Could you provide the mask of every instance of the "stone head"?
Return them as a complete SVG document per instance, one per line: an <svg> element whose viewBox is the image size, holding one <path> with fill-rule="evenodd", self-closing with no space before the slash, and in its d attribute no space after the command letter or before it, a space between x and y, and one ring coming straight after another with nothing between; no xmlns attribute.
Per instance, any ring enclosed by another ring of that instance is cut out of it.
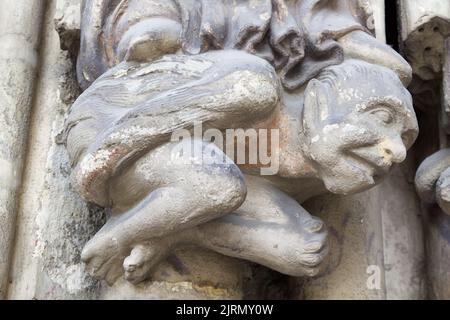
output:
<svg viewBox="0 0 450 320"><path fill-rule="evenodd" d="M313 165L328 191L338 194L347 194L365 190L375 185L388 173L393 164L402 162L406 158L406 154L418 135L418 126L410 94L402 84L395 72L387 68L357 60L348 60L341 64L327 68L315 79L311 80L306 89L303 116L302 148L306 157Z"/></svg>

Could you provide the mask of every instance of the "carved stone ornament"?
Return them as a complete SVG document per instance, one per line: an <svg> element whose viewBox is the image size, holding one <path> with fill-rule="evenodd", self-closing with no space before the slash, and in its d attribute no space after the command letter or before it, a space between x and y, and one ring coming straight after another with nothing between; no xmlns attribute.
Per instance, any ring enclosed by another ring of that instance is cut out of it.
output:
<svg viewBox="0 0 450 320"><path fill-rule="evenodd" d="M326 193L347 195L373 188L387 175L394 164L402 162L419 133L411 97L406 88L411 79L411 68L401 56L372 36L373 22L367 1L277 0L85 0L82 5L81 44L77 68L79 82L84 91L72 106L67 119L63 137L71 160L73 186L85 200L109 209L110 215L106 224L85 246L81 256L91 274L112 284L121 276L135 284L151 277L153 268L177 247L188 244L206 248L221 254L254 262L291 276L314 276L320 272L321 263L327 255L327 229L321 220L310 215L300 204L312 197Z"/></svg>

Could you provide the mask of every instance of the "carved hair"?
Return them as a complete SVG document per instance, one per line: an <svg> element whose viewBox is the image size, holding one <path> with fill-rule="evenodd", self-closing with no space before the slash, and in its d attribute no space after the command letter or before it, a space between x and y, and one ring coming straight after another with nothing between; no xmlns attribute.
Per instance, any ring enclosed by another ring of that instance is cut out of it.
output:
<svg viewBox="0 0 450 320"><path fill-rule="evenodd" d="M374 81L381 81L378 83L396 83L404 92L404 89L398 77L395 72L383 66L371 64L361 60L350 59L345 61L341 64L332 66L325 69L321 72L317 78L319 81L328 86L331 90L336 91L341 90L345 85L345 88L352 87L374 90ZM384 86L376 86L380 88L384 88ZM388 89L392 91L392 87Z"/></svg>

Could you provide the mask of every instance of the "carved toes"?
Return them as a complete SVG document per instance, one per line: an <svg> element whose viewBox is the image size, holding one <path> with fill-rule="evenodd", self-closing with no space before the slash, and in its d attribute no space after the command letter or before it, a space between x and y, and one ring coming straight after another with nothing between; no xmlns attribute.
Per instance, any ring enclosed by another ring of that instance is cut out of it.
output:
<svg viewBox="0 0 450 320"><path fill-rule="evenodd" d="M305 230L312 233L316 233L321 232L324 228L324 224L321 220L313 218L306 222L305 222L304 226Z"/></svg>
<svg viewBox="0 0 450 320"><path fill-rule="evenodd" d="M126 280L134 284L136 284L146 279L150 271L151 267L147 260L145 256L144 248L140 247L135 247L127 258L126 257L123 263L124 275Z"/></svg>
<svg viewBox="0 0 450 320"><path fill-rule="evenodd" d="M137 284L145 280L150 276L151 272L156 265L165 257L168 251L167 247L163 244L154 243L148 242L144 242L146 243L139 244L135 246L128 257L123 261L124 276L126 280L134 284Z"/></svg>
<svg viewBox="0 0 450 320"><path fill-rule="evenodd" d="M317 251L308 253L308 251L300 255L301 264L302 266L299 271L299 275L312 277L318 275L322 269L321 267L323 262L327 256L329 249L325 242L320 245L316 247Z"/></svg>
<svg viewBox="0 0 450 320"><path fill-rule="evenodd" d="M312 242L306 245L305 244L304 250L305 252L310 253L315 253L321 251L326 245L326 243L322 241L315 241L317 242Z"/></svg>
<svg viewBox="0 0 450 320"><path fill-rule="evenodd" d="M302 263L306 266L314 267L319 265L323 261L327 254L328 250L328 246L326 234L324 234L322 238L319 240L306 244L302 251L304 252L300 256Z"/></svg>
<svg viewBox="0 0 450 320"><path fill-rule="evenodd" d="M117 259L114 264L113 263L104 277L104 279L111 287L123 274L123 270L122 263L121 259Z"/></svg>
<svg viewBox="0 0 450 320"><path fill-rule="evenodd" d="M300 252L297 256L298 270L297 272L298 276L315 276L320 272L322 263L328 254L328 249L327 234L325 226L323 222L317 218L312 218L309 220L304 222L302 228L307 232L301 234L303 246L300 248Z"/></svg>
<svg viewBox="0 0 450 320"><path fill-rule="evenodd" d="M87 265L87 269L90 275L95 278L101 280L105 279L105 280L113 278L117 276L117 272L110 273L119 263L120 258L116 255L108 258L102 257L96 257L84 263L88 264Z"/></svg>
<svg viewBox="0 0 450 320"><path fill-rule="evenodd" d="M81 256L82 261L86 264L87 270L90 275L97 279L105 279L108 283L112 283L123 273L122 268L122 261L125 256L119 248L117 241L112 241L115 239L108 239L100 236L96 236L90 241L87 244L83 250Z"/></svg>

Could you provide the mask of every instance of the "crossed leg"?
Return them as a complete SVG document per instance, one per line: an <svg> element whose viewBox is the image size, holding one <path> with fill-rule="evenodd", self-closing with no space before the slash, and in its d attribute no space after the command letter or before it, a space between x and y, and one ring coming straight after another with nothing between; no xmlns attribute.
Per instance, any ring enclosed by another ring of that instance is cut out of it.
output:
<svg viewBox="0 0 450 320"><path fill-rule="evenodd" d="M328 253L327 241L327 235L323 222L307 213L296 201L259 177L246 176L247 196L241 207L232 213L209 222L168 237L156 239L137 245L133 250L130 256L125 259L124 264L125 277L129 282L138 283L149 277L154 267L178 245L189 244L209 249L222 254L255 262L285 274L293 276L315 276L320 270L320 265Z"/></svg>
<svg viewBox="0 0 450 320"><path fill-rule="evenodd" d="M86 200L104 206L109 206L114 199L109 199L107 190L108 182L115 175L116 169L131 158L134 159L144 151L151 150L168 141L173 133L181 129L191 129L195 123L201 122L203 126L216 129L249 128L253 124L267 121L276 113L280 96L280 85L274 68L265 60L241 51L229 50L218 50L196 55L170 55L149 64L123 63L110 70L97 80L77 100L73 106L66 132L68 149L77 163L72 172L72 182L78 193Z"/></svg>
<svg viewBox="0 0 450 320"><path fill-rule="evenodd" d="M210 150L211 146L197 141L204 148L203 153L217 157L217 163L204 163L193 157L183 157L172 151L180 149L178 143L167 143L153 149L117 176L100 184L90 183L88 188L81 182L79 188L86 191L83 195L96 194L95 186L109 184L113 208L120 213L112 217L83 250L82 257L93 275L112 282L125 271L127 278L137 282L147 277L152 267L175 245L190 242L231 256L258 262L281 272L294 275L312 275L326 252L324 248L325 236L322 223L314 219L291 198L272 187L258 183L252 185L254 197L249 198L248 204L238 210L246 196L246 188L243 177L236 165L229 160L223 164L224 154L219 150ZM277 104L277 84L274 73L268 64L258 58L242 53L234 52L216 52L192 57L181 57L173 56L152 65L153 69L137 74L139 86L130 85L130 78L122 79L126 90L132 90L145 84L147 99L125 115L111 131L109 138L117 137L120 141L97 141L107 149L113 146L119 146L125 150L144 150L157 143L171 131L169 124L178 124L181 119L187 123L192 120L205 120L208 125L220 129L233 128L249 122L251 118L269 115ZM84 100L91 101L90 97L107 97L106 104L118 97L122 97L119 91L109 96L110 84L117 84L118 78L106 76L92 86L91 92L85 95ZM151 97L152 85L159 83L161 76L170 74L181 79L181 87L169 88L163 94ZM179 74L182 66L204 64L203 59L215 67L198 71L190 83L191 72ZM120 132L137 127L143 129L138 131L138 139L133 135L124 139ZM261 206L261 194L271 201L267 206ZM260 90L263 83L270 84L267 90ZM90 182L95 175L86 175L86 181ZM104 83L105 95L98 94ZM158 66L162 68L159 73L154 70ZM123 140L130 144L123 147ZM159 133L153 136L154 129Z"/></svg>
<svg viewBox="0 0 450 320"><path fill-rule="evenodd" d="M127 280L137 284L149 277L153 268L177 246L185 244L196 245L222 254L255 262L291 276L312 276L318 273L320 264L327 254L326 231L322 222L308 213L292 198L261 178L249 176L244 179L236 165L229 160L213 145L194 140L193 144L201 144L204 153L217 157L217 163L201 162L196 158L179 156L178 151L190 148L191 141L164 145L156 149L140 160L121 177L120 181L134 181L127 191L146 188L152 191L138 205L120 216L112 218L85 247L81 258L88 264L91 274L112 283L124 273ZM161 161L169 159L170 165L163 166ZM226 163L220 162L227 159Z"/></svg>
<svg viewBox="0 0 450 320"><path fill-rule="evenodd" d="M242 204L246 196L246 188L244 179L238 167L214 145L193 139L166 144L153 150L139 160L112 183L112 192L119 200L122 193L127 200L135 191L147 194L140 202L124 212L111 218L99 232L88 242L82 253L82 260L87 263L89 272L97 278L105 278L112 281L123 273L122 268L123 260L129 255L132 248L154 238L159 238L185 230L232 212ZM201 150L196 153L190 150Z"/></svg>
<svg viewBox="0 0 450 320"><path fill-rule="evenodd" d="M284 274L295 276L315 276L319 271L319 266L327 254L327 247L326 242L327 234L323 222L312 216L302 208L298 202L261 178L255 177L246 177L248 195L243 205L233 213L197 227L198 232L197 236L199 244L214 251L230 256L247 260L263 265Z"/></svg>
<svg viewBox="0 0 450 320"><path fill-rule="evenodd" d="M230 50L210 52L194 56L171 55L150 64L138 65L124 63L109 71L95 82L77 101L73 107L78 113L74 115L68 133L68 147L72 146L75 155L84 154L73 171L74 186L86 200L105 206L111 206L116 213L85 247L81 258L87 263L91 273L100 278L114 279L122 268L116 263L130 254L131 247L150 238L162 237L206 222L229 213L238 208L245 198L245 187L239 169L230 161L223 165L204 165L195 159L186 162L171 151L178 145L168 142L171 134L178 129L190 129L196 121L203 121L204 126L225 129L251 125L251 121L261 121L273 114L279 103L279 85L275 71L271 65L262 59L243 52ZM110 125L85 146L84 129L90 129L79 125L86 118L91 119L87 127ZM205 152L216 155L218 164L223 162L223 153L219 150L212 152ZM122 164L136 161L128 167Z"/></svg>

